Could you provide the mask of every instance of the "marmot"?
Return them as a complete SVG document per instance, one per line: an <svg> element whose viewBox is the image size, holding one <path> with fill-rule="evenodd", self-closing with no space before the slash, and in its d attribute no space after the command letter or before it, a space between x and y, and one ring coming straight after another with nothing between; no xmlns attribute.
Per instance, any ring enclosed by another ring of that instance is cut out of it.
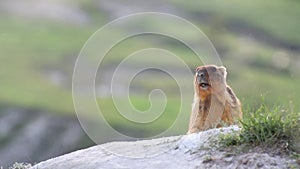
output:
<svg viewBox="0 0 300 169"><path fill-rule="evenodd" d="M226 68L222 66L220 67L213 65L207 65L205 66L200 66L196 68L196 72L194 78L194 88L195 92L194 97L190 119L188 134L197 132L205 130L212 128L221 127L224 123L229 125L237 123L242 117L241 105L238 99L231 88L227 85L226 80L226 74L227 76Z"/></svg>

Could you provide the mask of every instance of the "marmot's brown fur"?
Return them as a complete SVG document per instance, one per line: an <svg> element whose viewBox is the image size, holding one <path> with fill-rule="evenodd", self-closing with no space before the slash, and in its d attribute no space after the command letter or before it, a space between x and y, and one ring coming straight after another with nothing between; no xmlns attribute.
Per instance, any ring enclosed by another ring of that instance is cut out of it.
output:
<svg viewBox="0 0 300 169"><path fill-rule="evenodd" d="M221 127L224 123L229 125L234 124L240 119L242 118L241 104L231 88L227 85L226 80L226 74L227 76L226 68L222 66L218 67L214 65L209 65L205 66L201 66L197 67L194 80L194 88L195 92L194 97L194 101L192 107L192 112L190 118L189 128L188 133L193 133L205 130L212 128Z"/></svg>

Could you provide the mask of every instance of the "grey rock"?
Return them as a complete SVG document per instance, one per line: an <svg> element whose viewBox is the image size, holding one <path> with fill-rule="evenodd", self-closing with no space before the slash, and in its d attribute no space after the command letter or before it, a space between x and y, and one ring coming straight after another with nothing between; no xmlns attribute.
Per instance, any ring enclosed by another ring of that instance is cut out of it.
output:
<svg viewBox="0 0 300 169"><path fill-rule="evenodd" d="M264 153L251 152L240 154L235 154L228 158L228 152L226 152L219 150L218 139L220 134L225 133L232 133L232 131L239 131L240 129L236 126L226 127L228 128L213 129L195 134L181 136L177 136L148 140L128 142L113 142L95 146L58 157L42 162L32 167L31 169L86 169L113 169L128 168L133 169L138 168L150 169L165 168L176 169L217 168L227 169L238 168L272 168L276 169L287 168L292 165L297 166L296 161L284 156L274 156ZM277 165L273 165L275 161Z"/></svg>

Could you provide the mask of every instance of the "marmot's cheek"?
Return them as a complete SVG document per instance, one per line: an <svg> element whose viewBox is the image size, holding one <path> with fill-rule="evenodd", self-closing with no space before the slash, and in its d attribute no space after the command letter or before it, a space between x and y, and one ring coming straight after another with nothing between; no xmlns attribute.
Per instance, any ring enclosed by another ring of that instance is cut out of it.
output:
<svg viewBox="0 0 300 169"><path fill-rule="evenodd" d="M216 76L215 80L217 80L215 81L219 83L223 82L223 76L219 75L217 76Z"/></svg>
<svg viewBox="0 0 300 169"><path fill-rule="evenodd" d="M198 76L196 76L196 80L197 84L200 84L201 82L201 78Z"/></svg>
<svg viewBox="0 0 300 169"><path fill-rule="evenodd" d="M225 78L224 80L223 76L216 76L212 79L212 83L215 83L217 85L224 83L225 83Z"/></svg>

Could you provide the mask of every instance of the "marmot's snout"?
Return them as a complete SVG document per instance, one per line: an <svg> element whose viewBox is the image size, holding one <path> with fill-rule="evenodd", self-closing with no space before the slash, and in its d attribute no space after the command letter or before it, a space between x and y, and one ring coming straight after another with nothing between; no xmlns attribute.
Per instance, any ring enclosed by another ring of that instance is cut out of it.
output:
<svg viewBox="0 0 300 169"><path fill-rule="evenodd" d="M208 88L210 85L208 74L206 70L199 70L198 72L197 70L196 80L199 86L204 89Z"/></svg>

